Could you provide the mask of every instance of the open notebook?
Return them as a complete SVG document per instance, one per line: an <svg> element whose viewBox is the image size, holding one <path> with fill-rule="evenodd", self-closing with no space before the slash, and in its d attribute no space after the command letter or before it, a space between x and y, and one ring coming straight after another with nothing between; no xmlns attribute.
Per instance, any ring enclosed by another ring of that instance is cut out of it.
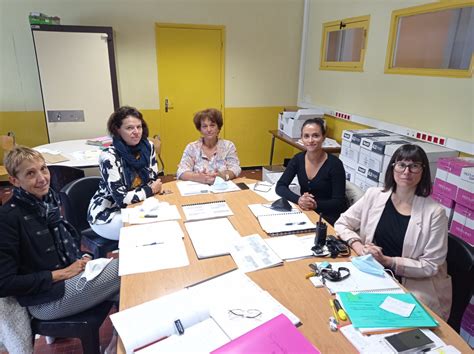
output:
<svg viewBox="0 0 474 354"><path fill-rule="evenodd" d="M279 315L283 314L290 319L291 323L296 324L301 321L296 316L282 305L267 292L262 289L248 277L240 271L236 270L165 296L119 312L111 315L111 319L122 340L127 353L132 353L140 349L139 353L170 352L209 352L253 329ZM251 318L237 316L232 314L242 309L251 309L259 312L257 316ZM182 330L178 336L178 328ZM179 326L175 323L180 320Z"/></svg>
<svg viewBox="0 0 474 354"><path fill-rule="evenodd" d="M257 217L261 227L270 236L279 236L293 234L306 233L315 232L315 224L311 222L307 215L300 211L291 211L291 212L271 214L267 215L261 215Z"/></svg>

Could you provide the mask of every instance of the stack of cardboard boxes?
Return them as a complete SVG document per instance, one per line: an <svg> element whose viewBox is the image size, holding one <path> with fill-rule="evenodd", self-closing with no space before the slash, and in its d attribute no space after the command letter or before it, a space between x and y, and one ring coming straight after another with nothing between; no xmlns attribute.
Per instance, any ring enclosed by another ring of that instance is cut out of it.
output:
<svg viewBox="0 0 474 354"><path fill-rule="evenodd" d="M450 221L450 233L460 238L474 246L474 158L443 158L438 161L435 181L433 187L433 193L432 197L445 207L447 215Z"/></svg>
<svg viewBox="0 0 474 354"><path fill-rule="evenodd" d="M409 143L417 144L423 148L427 155L429 160L432 179L434 179L436 168L436 161L442 157L458 156L458 152L441 146L423 142L393 133L385 130L373 129L366 130L344 130L342 136L342 141L340 158L343 162L346 173L346 179L355 184L365 191L370 187L383 186L386 171L393 153L402 145Z"/></svg>

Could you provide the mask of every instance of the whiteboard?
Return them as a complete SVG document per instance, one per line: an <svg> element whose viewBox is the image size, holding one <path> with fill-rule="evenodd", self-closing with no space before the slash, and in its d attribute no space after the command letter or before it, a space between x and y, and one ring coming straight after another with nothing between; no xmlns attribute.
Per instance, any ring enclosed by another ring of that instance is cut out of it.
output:
<svg viewBox="0 0 474 354"><path fill-rule="evenodd" d="M67 140L92 138L106 134L106 123L110 115L118 106L118 94L112 36L114 35L111 27L53 26L42 25L32 26L32 30L44 107L49 143Z"/></svg>

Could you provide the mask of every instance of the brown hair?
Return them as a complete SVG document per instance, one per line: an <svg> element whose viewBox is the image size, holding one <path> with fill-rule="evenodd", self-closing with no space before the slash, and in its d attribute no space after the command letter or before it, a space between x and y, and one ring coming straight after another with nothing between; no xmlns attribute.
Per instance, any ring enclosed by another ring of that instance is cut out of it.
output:
<svg viewBox="0 0 474 354"><path fill-rule="evenodd" d="M220 131L223 125L223 121L222 114L219 110L212 108L208 109L197 112L194 116L193 121L195 126L197 130L201 130L201 124L206 118L217 125Z"/></svg>
<svg viewBox="0 0 474 354"><path fill-rule="evenodd" d="M405 144L398 148L393 155L390 161L385 175L384 192L392 189L394 193L396 190L396 183L394 179L394 163L404 160L419 163L423 166L421 179L416 188L415 195L424 197L428 197L431 193L432 189L429 161L425 152L420 146L412 144Z"/></svg>
<svg viewBox="0 0 474 354"><path fill-rule="evenodd" d="M107 123L107 128L111 136L115 137L119 137L118 130L121 126L123 120L130 116L131 116L140 120L142 125L142 139L147 139L149 135L149 130L141 112L139 112L136 108L128 106L122 106L114 112L110 116Z"/></svg>
<svg viewBox="0 0 474 354"><path fill-rule="evenodd" d="M26 160L33 161L38 159L44 162L44 158L41 153L28 147L22 146L15 146L12 150L8 152L4 160L5 167L9 175L13 177L17 177L18 169L22 162Z"/></svg>

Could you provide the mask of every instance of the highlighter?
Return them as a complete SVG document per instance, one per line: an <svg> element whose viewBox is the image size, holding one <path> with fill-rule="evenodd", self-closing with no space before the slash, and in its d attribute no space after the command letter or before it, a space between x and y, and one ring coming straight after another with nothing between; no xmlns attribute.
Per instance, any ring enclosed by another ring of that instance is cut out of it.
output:
<svg viewBox="0 0 474 354"><path fill-rule="evenodd" d="M337 299L334 300L334 305L336 309L338 316L342 321L346 321L347 320L347 316L345 312Z"/></svg>
<svg viewBox="0 0 474 354"><path fill-rule="evenodd" d="M329 299L330 306L332 309L336 323L337 325L337 321L338 317L336 309L334 303L332 299Z"/></svg>

